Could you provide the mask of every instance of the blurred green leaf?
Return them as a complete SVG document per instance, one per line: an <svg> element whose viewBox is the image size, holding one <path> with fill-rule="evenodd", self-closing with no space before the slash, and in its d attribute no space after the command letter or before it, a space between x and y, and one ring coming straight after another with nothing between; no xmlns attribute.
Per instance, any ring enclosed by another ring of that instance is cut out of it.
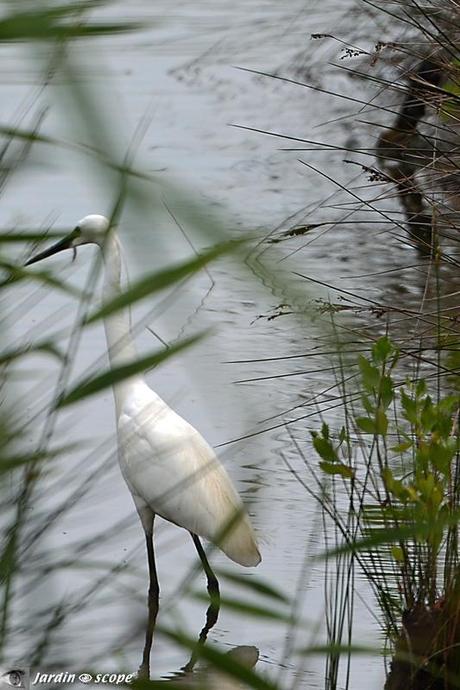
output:
<svg viewBox="0 0 460 690"><path fill-rule="evenodd" d="M51 450L45 450L27 454L22 454L6 456L0 454L0 474L8 472L22 466L53 459L61 455L69 453L76 449L79 445L74 443Z"/></svg>
<svg viewBox="0 0 460 690"><path fill-rule="evenodd" d="M383 480L386 488L389 493L400 501L406 503L407 501L416 499L417 495L411 487L406 487L401 480L395 478L390 467L387 466L382 469L381 474Z"/></svg>
<svg viewBox="0 0 460 690"><path fill-rule="evenodd" d="M426 394L426 381L423 379L421 379L417 382L416 387L416 395L417 397L421 397Z"/></svg>
<svg viewBox="0 0 460 690"><path fill-rule="evenodd" d="M25 232L4 230L0 232L0 243L10 243L33 242L42 241L45 239L62 239L69 232L49 231L51 232L23 231Z"/></svg>
<svg viewBox="0 0 460 690"><path fill-rule="evenodd" d="M154 176L125 164L116 162L106 155L108 154L97 147L86 144L78 144L56 139L45 135L38 134L36 130L29 130L6 126L0 126L0 134L10 139L19 139L26 142L33 143L38 143L61 148L73 150L90 157L97 155L102 162L109 168L120 173L142 180L153 182ZM33 240L45 238L45 233L35 233L29 233L29 239ZM46 233L46 237L50 238L55 237L60 237L68 234L69 229L61 234L53 233ZM20 234L15 234L16 241L22 241ZM2 240L3 235L0 235L0 241L8 241L8 239ZM10 237L9 234L4 237Z"/></svg>
<svg viewBox="0 0 460 690"><path fill-rule="evenodd" d="M85 322L87 324L106 317L156 292L176 283L182 279L197 272L213 260L235 249L241 242L232 241L218 245L194 258L178 265L160 271L143 278L116 297L87 318Z"/></svg>
<svg viewBox="0 0 460 690"><path fill-rule="evenodd" d="M252 576L249 578L245 575L239 575L227 569L218 569L217 574L232 582L241 586L244 588L252 590L258 594L272 598L285 603L289 603L289 598L280 590L276 589L272 586L258 578Z"/></svg>
<svg viewBox="0 0 460 690"><path fill-rule="evenodd" d="M444 443L432 443L430 450L431 461L434 468L442 473L448 478L450 475L451 464L457 451L457 440L453 438Z"/></svg>
<svg viewBox="0 0 460 690"><path fill-rule="evenodd" d="M0 283L0 288L23 280L30 280L42 283L51 287L56 288L66 293L79 298L83 297L80 290L61 281L46 271L35 271L12 264L0 258L0 267L9 272L9 277Z"/></svg>
<svg viewBox="0 0 460 690"><path fill-rule="evenodd" d="M265 606L259 606L246 601L233 598L226 598L220 597L220 606L242 613L246 616L249 616L287 623L292 622L292 617L290 613L285 613L268 608ZM209 596L201 592L194 592L193 597L201 601L209 602Z"/></svg>
<svg viewBox="0 0 460 690"><path fill-rule="evenodd" d="M342 463L334 462L320 462L320 467L326 474L333 475L339 475L343 477L348 479L353 478L354 474L352 469L348 466Z"/></svg>
<svg viewBox="0 0 460 690"><path fill-rule="evenodd" d="M412 447L413 445L413 441L409 439L409 440L400 443L392 447L391 448L392 451L396 453L402 453L406 451Z"/></svg>
<svg viewBox="0 0 460 690"><path fill-rule="evenodd" d="M358 417L355 421L359 428L364 432L372 434L376 434L377 432L375 421L369 418L363 417Z"/></svg>
<svg viewBox="0 0 460 690"><path fill-rule="evenodd" d="M0 126L0 133L10 139L20 139L32 143L42 143L50 145L60 145L60 142L50 137L38 134L35 130L27 130L15 127L4 126ZM39 236L43 238L43 233Z"/></svg>
<svg viewBox="0 0 460 690"><path fill-rule="evenodd" d="M128 364L108 370L97 376L87 378L78 384L68 393L59 400L56 407L59 408L69 405L95 394L117 383L159 364L174 355L202 339L205 334L199 334L173 345L168 349L155 352Z"/></svg>
<svg viewBox="0 0 460 690"><path fill-rule="evenodd" d="M391 553L393 557L396 561L400 563L404 562L404 554L403 549L399 546L395 545L391 547Z"/></svg>
<svg viewBox="0 0 460 690"><path fill-rule="evenodd" d="M59 350L53 341L46 341L33 345L20 347L0 353L0 366L11 362L19 358L33 354L42 353L48 354L57 358L61 361L63 360L63 355Z"/></svg>
<svg viewBox="0 0 460 690"><path fill-rule="evenodd" d="M450 525L453 526L457 524L460 518L460 508L447 513L439 513L436 519L428 519L425 514L419 519L399 526L373 530L371 534L362 538L344 544L336 548L326 551L314 558L319 560L323 560L337 555L349 553L355 553L373 548L386 544L399 543L409 539L420 539L428 537L436 530L440 530Z"/></svg>
<svg viewBox="0 0 460 690"><path fill-rule="evenodd" d="M50 8L12 13L0 19L0 41L48 40L72 38L92 35L109 34L137 30L145 26L139 23L97 23L89 24L83 22L83 13L94 8L99 3L91 2L83 2L79 3L66 3Z"/></svg>
<svg viewBox="0 0 460 690"><path fill-rule="evenodd" d="M430 396L428 395L423 402L423 406L420 417L421 424L424 431L427 432L431 431L436 421L437 417L437 411L436 407L433 403Z"/></svg>

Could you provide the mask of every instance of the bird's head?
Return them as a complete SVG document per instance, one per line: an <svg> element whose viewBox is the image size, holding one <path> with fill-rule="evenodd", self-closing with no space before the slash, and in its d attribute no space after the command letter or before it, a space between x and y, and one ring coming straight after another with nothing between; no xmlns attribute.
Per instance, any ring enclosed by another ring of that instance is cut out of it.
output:
<svg viewBox="0 0 460 690"><path fill-rule="evenodd" d="M35 255L26 262L26 266L35 263L66 249L76 249L76 247L85 244L97 244L102 246L109 230L110 226L110 221L103 215L92 214L86 216L79 221L72 232L46 250Z"/></svg>

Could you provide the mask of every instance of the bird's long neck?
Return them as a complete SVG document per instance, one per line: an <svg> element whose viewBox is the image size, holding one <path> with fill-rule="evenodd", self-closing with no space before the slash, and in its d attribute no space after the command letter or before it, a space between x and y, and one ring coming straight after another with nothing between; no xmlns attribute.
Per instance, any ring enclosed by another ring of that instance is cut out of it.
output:
<svg viewBox="0 0 460 690"><path fill-rule="evenodd" d="M137 359L137 352L131 334L129 309L122 309L105 318L104 323L111 369L114 369L132 362ZM121 290L121 248L119 240L113 230L106 239L102 248L105 267L105 275L103 291L104 302L108 302L120 294ZM125 397L133 382L144 380L139 376L134 376L117 383L113 387L118 416L120 414Z"/></svg>

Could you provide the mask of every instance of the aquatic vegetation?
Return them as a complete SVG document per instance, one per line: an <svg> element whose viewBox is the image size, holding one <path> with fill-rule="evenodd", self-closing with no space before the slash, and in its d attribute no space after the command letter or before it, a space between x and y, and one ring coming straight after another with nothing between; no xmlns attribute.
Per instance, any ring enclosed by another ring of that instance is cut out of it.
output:
<svg viewBox="0 0 460 690"><path fill-rule="evenodd" d="M357 563L372 587L380 608L386 638L394 656L387 686L392 688L417 673L433 677L455 677L458 672L459 615L460 611L459 587L460 447L458 422L460 407L459 395L434 396L428 392L426 380L397 382L399 352L386 335L375 341L370 357L360 356L358 389L361 411L346 408L346 425L334 436L325 422L319 432L312 432L313 447L320 457L319 466L333 484L321 483L322 491L316 496L342 535L341 544L328 552L327 556L346 555ZM343 492L338 489L337 482L344 482ZM344 506L343 493L348 499Z"/></svg>

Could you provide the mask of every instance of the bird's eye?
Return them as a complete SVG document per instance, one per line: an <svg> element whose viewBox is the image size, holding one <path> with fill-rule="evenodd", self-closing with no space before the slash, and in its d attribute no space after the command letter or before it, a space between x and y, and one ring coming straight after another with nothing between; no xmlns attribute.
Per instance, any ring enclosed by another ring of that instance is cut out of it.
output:
<svg viewBox="0 0 460 690"><path fill-rule="evenodd" d="M25 673L23 670L17 669L12 669L2 673L1 678L4 682L13 687L19 688L23 688L25 687L24 683Z"/></svg>

